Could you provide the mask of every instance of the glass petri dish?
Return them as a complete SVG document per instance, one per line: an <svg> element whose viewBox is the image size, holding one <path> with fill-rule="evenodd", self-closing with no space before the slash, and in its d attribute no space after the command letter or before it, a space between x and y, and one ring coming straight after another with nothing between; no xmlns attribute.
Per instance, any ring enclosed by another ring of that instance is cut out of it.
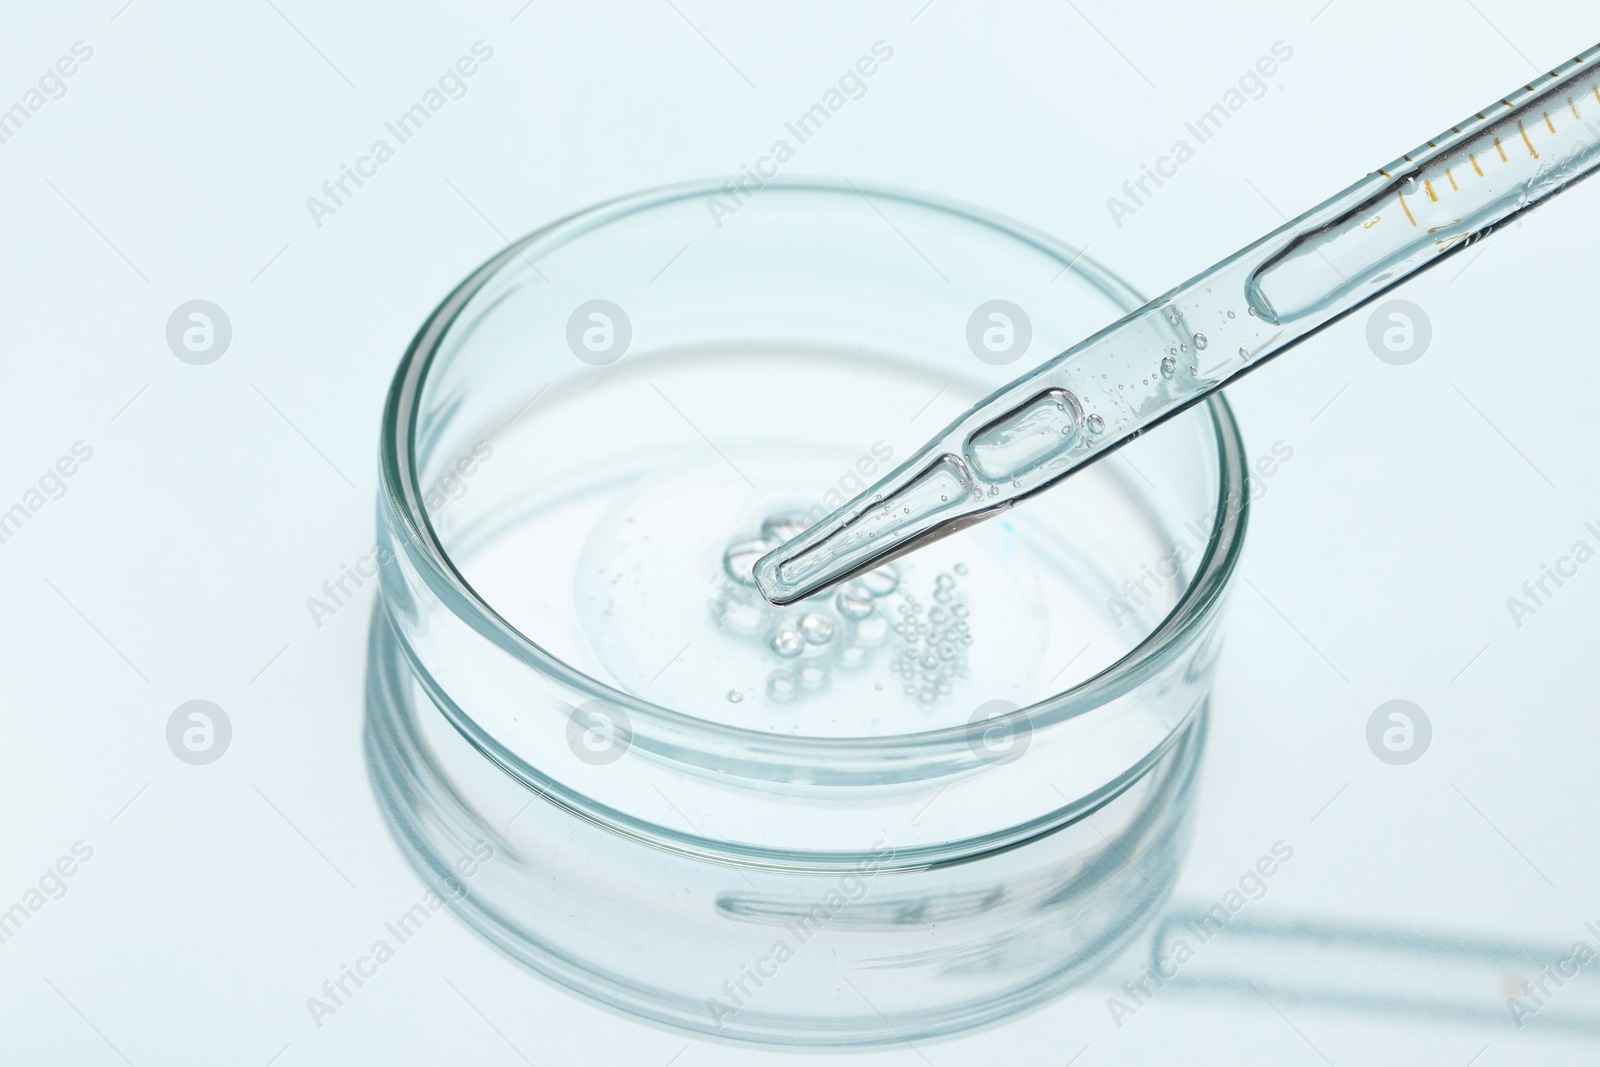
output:
<svg viewBox="0 0 1600 1067"><path fill-rule="evenodd" d="M1242 545L1248 502L1239 432L1221 399L1188 412L1048 494L813 600L778 610L761 600L748 579L754 558L871 483L973 401L1143 301L1081 253L1021 224L910 193L817 181L774 181L732 203L721 186L679 185L600 205L532 234L475 271L428 319L399 367L384 414L379 509L383 588L369 658L368 762L381 803L411 861L497 946L566 986L634 1014L736 1040L849 1046L947 1032L1000 1018L1066 988L1141 926L1176 872L1228 582ZM449 872L474 847L494 854L468 884Z"/></svg>

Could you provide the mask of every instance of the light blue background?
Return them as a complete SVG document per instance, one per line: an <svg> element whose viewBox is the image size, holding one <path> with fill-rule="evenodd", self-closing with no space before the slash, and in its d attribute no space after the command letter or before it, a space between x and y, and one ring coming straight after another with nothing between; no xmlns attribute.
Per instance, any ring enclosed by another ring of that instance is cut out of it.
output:
<svg viewBox="0 0 1600 1067"><path fill-rule="evenodd" d="M0 109L81 39L94 55L0 150L0 382L0 508L11 506L79 439L95 455L0 551L0 909L81 838L94 855L0 952L0 1037L7 1063L625 1063L634 1065L841 1062L713 1045L611 1016L517 969L452 921L434 923L319 1030L304 1002L422 892L381 825L359 754L362 671L370 595L315 627L304 602L371 546L378 414L391 371L422 317L453 284L510 238L600 199L678 179L736 174L880 38L895 56L786 170L908 185L1005 212L1074 242L1148 292L1164 290L1594 41L1584 5L1500 0L1045 4L740 4L715 0L319 5L300 0L12 5L0 19ZM1595 187L1581 187L1404 289L1432 320L1433 346L1419 363L1395 368L1370 354L1361 313L1230 390L1253 456L1281 439L1295 450L1256 505L1218 684L1195 844L1178 892L1209 903L1277 839L1296 848L1258 911L1566 945L1600 914L1600 860L1593 845L1600 562L1588 565L1518 629L1505 603L1600 518L1600 433L1593 416ZM1593 1038L1173 992L1116 1029L1096 987L990 1032L856 1057L872 1064L1315 1064L1593 1063ZM319 229L304 204L480 38L495 52L454 100ZM1294 57L1149 203L1117 227L1105 205L1279 39ZM1365 746L1367 716L1394 697L1418 702L1433 720L1433 748L1413 766L1385 766ZM233 720L232 749L207 768L173 759L163 736L172 709L195 697L218 702ZM233 323L232 348L210 367L182 364L164 343L168 314L194 297L220 303Z"/></svg>

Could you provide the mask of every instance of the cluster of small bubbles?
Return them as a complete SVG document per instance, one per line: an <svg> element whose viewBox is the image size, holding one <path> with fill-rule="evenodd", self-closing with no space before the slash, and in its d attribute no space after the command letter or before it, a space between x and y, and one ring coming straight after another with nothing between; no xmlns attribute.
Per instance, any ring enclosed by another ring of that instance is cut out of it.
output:
<svg viewBox="0 0 1600 1067"><path fill-rule="evenodd" d="M930 704L952 692L955 680L970 676L967 651L973 640L967 618L969 610L965 593L959 591L956 576L941 572L936 578L931 597L935 604L925 612L922 603L910 593L904 595L898 609L901 620L893 627L902 640L894 649L890 666L901 679L903 694L923 704ZM963 576L968 568L958 564L954 570Z"/></svg>
<svg viewBox="0 0 1600 1067"><path fill-rule="evenodd" d="M1203 350L1208 346L1209 342L1205 335L1201 333L1196 333L1193 337L1193 344L1197 350Z"/></svg>
<svg viewBox="0 0 1600 1067"><path fill-rule="evenodd" d="M1163 358L1160 365L1161 374L1165 378L1169 379L1173 378L1177 370L1178 362L1172 355Z"/></svg>
<svg viewBox="0 0 1600 1067"><path fill-rule="evenodd" d="M760 537L734 542L724 554L723 566L726 576L721 595L710 602L717 627L745 637L764 638L767 648L788 663L772 671L766 681L767 697L784 704L827 688L833 668L858 671L870 662L876 649L887 641L891 624L877 602L897 591L900 579L898 566L888 563L843 585L829 602L809 604L802 613L785 612L766 603L754 590L752 567L761 556L805 530L811 522L804 512L783 512L764 520ZM743 690L728 690L727 699L731 704L743 701Z"/></svg>
<svg viewBox="0 0 1600 1067"><path fill-rule="evenodd" d="M1104 428L1104 420L1097 414L1091 414L1086 421L1086 427L1091 434L1098 434L1102 432Z"/></svg>

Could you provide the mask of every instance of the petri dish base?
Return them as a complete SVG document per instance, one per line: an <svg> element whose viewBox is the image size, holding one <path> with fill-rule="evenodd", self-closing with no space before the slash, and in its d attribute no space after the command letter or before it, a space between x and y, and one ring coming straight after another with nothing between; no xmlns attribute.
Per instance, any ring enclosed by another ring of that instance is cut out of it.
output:
<svg viewBox="0 0 1600 1067"><path fill-rule="evenodd" d="M898 191L798 180L766 185L730 222L706 211L709 185L660 189L585 211L528 237L477 271L433 313L401 365L385 412L379 527L387 558L369 665L368 759L378 798L412 864L493 944L564 986L636 1015L728 1038L777 1044L859 1045L954 1031L1036 1004L1083 977L1144 924L1178 870L1227 584L1242 543L1248 501L1239 432L1220 399L1196 409L1053 492L810 600L777 609L756 593L749 568L761 555L860 491L975 400L1140 302L1137 294L1074 250L1017 223ZM1011 329L1004 361L980 339L997 306ZM468 884L448 873L475 846L495 855Z"/></svg>

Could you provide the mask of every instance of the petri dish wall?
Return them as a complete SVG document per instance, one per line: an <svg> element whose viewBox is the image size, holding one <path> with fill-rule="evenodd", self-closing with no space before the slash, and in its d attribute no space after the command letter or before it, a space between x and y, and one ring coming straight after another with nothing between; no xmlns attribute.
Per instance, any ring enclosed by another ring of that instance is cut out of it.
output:
<svg viewBox="0 0 1600 1067"><path fill-rule="evenodd" d="M385 413L378 524L386 561L369 662L368 761L380 802L410 860L496 946L566 987L633 1014L728 1038L784 1044L860 1045L979 1026L1056 995L1139 930L1176 875L1228 583L1242 543L1248 499L1238 430L1221 399L1196 408L1047 494L814 599L778 610L755 593L748 570L755 558L874 481L977 399L1142 302L1133 291L1078 252L1031 229L981 212L887 189L774 181L734 205L719 186L674 186L595 207L529 236L475 272L433 312L400 366ZM467 884L450 873L475 848L495 855Z"/></svg>

